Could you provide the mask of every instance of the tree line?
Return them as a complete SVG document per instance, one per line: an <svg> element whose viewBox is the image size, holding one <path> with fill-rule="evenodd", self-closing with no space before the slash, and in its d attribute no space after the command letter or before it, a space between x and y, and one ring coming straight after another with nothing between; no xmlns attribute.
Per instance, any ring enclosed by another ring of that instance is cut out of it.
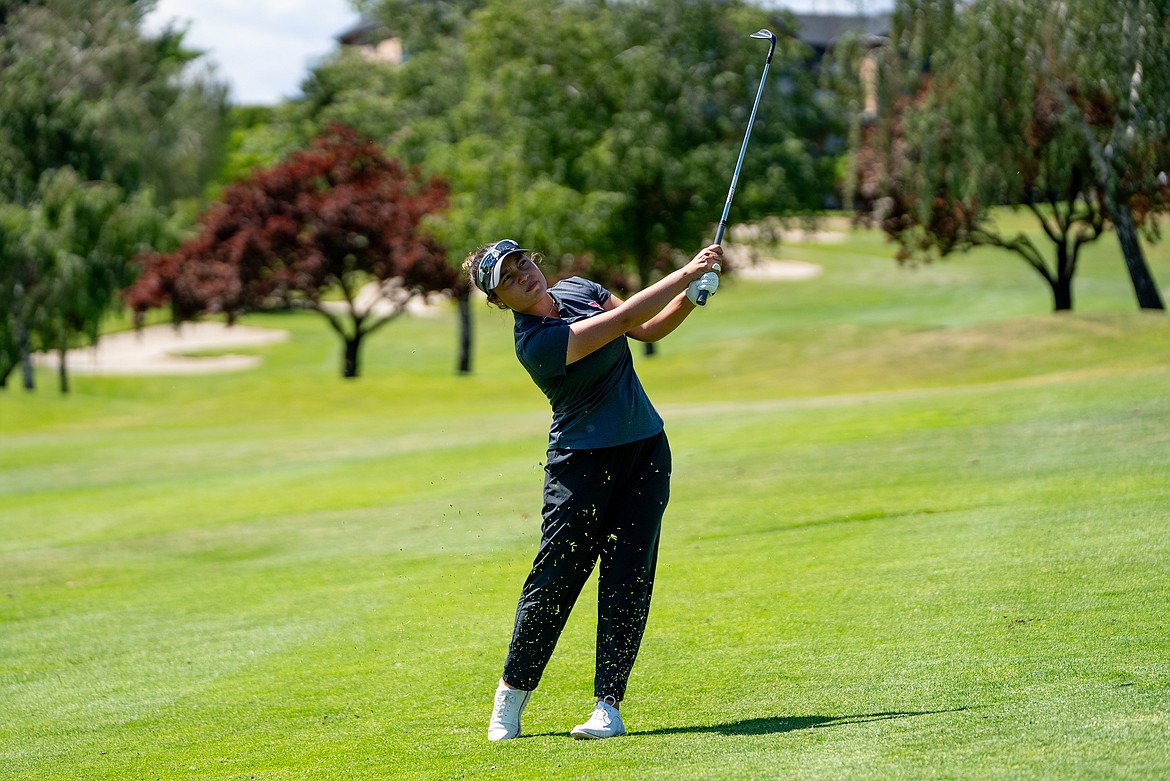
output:
<svg viewBox="0 0 1170 781"><path fill-rule="evenodd" d="M455 268L472 248L508 235L540 249L551 262L550 274L587 273L624 293L648 282L706 241L721 208L765 53L746 34L776 21L764 10L743 2L584 3L549 0L467 1L442 5L388 2L372 6L368 12L404 37L409 55L401 64L379 65L353 49L313 70L303 86L303 98L257 120L239 147L251 164L274 164L284 154L305 146L320 129L341 124L374 141L408 166L441 178L450 187L447 208L427 221L426 229L447 248L447 262ZM788 36L774 57L775 97L763 103L736 203L736 218L747 219L778 213L814 213L833 186L833 162L842 149L844 126L833 96L819 92L805 46ZM470 370L470 316L467 284L458 278L453 289L462 310L459 371Z"/></svg>
<svg viewBox="0 0 1170 781"><path fill-rule="evenodd" d="M898 0L888 42L877 48L845 41L819 71L796 36L792 16L734 0L587 2L583 0L464 0L437 4L384 0L361 3L365 15L402 37L408 57L400 64L377 63L347 48L308 72L300 97L271 108L228 108L225 92L173 30L150 36L141 31L146 2L44 0L0 5L0 312L0 384L23 363L32 349L61 350L96 339L104 318L127 303L137 311L166 306L174 318L300 306L320 313L341 338L344 376L357 376L362 338L395 317L409 297L446 289L460 299L464 337L458 368L470 371L469 290L453 269L475 246L506 235L543 250L553 275L588 272L619 292L642 286L705 241L720 211L763 61L747 33L770 26L781 34L731 219L817 214L842 187L897 241L902 259L939 257L982 244L1013 249L1049 283L1056 310L1072 308L1072 285L1080 249L1115 228L1142 308L1162 306L1137 238L1157 239L1157 217L1169 203L1166 120L1170 92L1166 8L1151 0L1065 4L1004 0ZM1030 210L1052 245L1046 250L1026 235L1002 235L989 215L1000 204ZM878 112L868 117L859 108L862 89L876 90ZM863 57L877 64L875 80L859 79ZM385 299L379 309L361 295L368 289Z"/></svg>

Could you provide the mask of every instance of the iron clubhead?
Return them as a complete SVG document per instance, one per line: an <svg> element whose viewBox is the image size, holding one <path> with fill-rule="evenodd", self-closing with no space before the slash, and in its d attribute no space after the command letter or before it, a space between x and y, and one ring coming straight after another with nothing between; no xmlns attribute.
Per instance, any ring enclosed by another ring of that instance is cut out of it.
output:
<svg viewBox="0 0 1170 781"><path fill-rule="evenodd" d="M775 48L777 40L775 34L771 31L767 29L760 29L760 30L750 35L751 38L756 39L769 40L769 50L766 62L770 64Z"/></svg>

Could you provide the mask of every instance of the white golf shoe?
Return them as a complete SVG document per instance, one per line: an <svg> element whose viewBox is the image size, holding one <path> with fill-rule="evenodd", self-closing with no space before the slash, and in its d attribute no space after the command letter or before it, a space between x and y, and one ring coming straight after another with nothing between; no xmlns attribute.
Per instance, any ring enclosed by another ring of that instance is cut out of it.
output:
<svg viewBox="0 0 1170 781"><path fill-rule="evenodd" d="M616 707L616 701L611 697L607 697L597 702L595 708L586 722L573 728L570 735L577 739L602 739L624 735L626 731L619 711Z"/></svg>
<svg viewBox="0 0 1170 781"><path fill-rule="evenodd" d="M531 695L531 691L512 689L506 686L501 682L496 690L493 710L488 730L488 741L499 741L517 738L521 732L521 725L520 720L521 714Z"/></svg>

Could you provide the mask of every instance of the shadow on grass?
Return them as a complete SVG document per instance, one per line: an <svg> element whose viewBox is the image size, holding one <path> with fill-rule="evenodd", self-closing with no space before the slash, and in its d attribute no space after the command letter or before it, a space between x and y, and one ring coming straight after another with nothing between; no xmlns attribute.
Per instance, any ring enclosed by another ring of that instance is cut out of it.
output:
<svg viewBox="0 0 1170 781"><path fill-rule="evenodd" d="M699 733L710 733L733 736L745 736L779 734L805 730L891 720L938 714L960 712L968 709L964 707L937 711L897 711L837 716L800 716L784 717L780 716L752 718L723 724L673 727L636 731L632 734L647 736Z"/></svg>
<svg viewBox="0 0 1170 781"><path fill-rule="evenodd" d="M898 711L836 716L801 716L785 717L781 716L753 718L723 724L668 727L646 730L633 729L629 734L634 737L708 733L732 736L756 736L794 732L803 730L834 727L931 715L967 711L966 707L932 711ZM555 732L523 733L519 738L563 737L566 733Z"/></svg>

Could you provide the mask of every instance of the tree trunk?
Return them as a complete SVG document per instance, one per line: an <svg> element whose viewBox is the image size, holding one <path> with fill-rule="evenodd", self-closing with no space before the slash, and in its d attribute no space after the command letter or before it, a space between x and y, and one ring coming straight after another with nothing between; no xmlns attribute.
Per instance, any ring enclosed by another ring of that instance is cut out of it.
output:
<svg viewBox="0 0 1170 781"><path fill-rule="evenodd" d="M359 356L360 346L363 334L359 332L352 337L346 338L345 343L343 374L343 378L355 378L359 376Z"/></svg>
<svg viewBox="0 0 1170 781"><path fill-rule="evenodd" d="M20 330L19 341L20 360L22 369L23 388L27 391L31 391L35 390L35 380L31 362L31 355L29 343L29 335L27 326L24 322L19 325Z"/></svg>
<svg viewBox="0 0 1170 781"><path fill-rule="evenodd" d="M1120 206L1111 213L1114 226L1133 285L1140 309L1166 310L1158 289L1150 272L1131 216L1127 208Z"/></svg>
<svg viewBox="0 0 1170 781"><path fill-rule="evenodd" d="M1141 81L1142 68L1141 53L1144 47L1140 38L1145 36L1145 27L1139 22L1149 11L1143 1L1136 6L1125 4L1123 29L1126 34L1122 59L1130 87L1128 99L1117 112L1111 134L1111 141L1128 144L1136 132L1136 122L1142 112L1136 104L1141 102L1136 88ZM1132 220L1132 215L1126 203L1122 203L1116 188L1107 190L1107 205L1128 269L1140 309L1165 310L1157 287L1151 275ZM1112 148L1107 151L1101 150L1100 163L1109 162L1114 152ZM1124 128L1119 124L1123 116L1127 120ZM1103 173L1106 169L1098 162L1098 170ZM1110 183L1115 183L1117 179L1115 174L1110 177ZM1136 20L1130 15L1135 12ZM1097 156L1097 148L1092 152Z"/></svg>
<svg viewBox="0 0 1170 781"><path fill-rule="evenodd" d="M1116 176L1112 166L1112 152L1107 152L1094 135L1083 113L1073 105L1066 89L1062 88L1054 92L1069 112L1075 115L1078 128L1089 150L1098 183L1101 188L1103 201L1118 238L1140 308L1164 310L1164 305L1149 270L1136 233L1128 206L1118 197ZM1133 126L1123 129L1115 126L1110 138L1116 140L1124 136L1126 131L1133 131Z"/></svg>
<svg viewBox="0 0 1170 781"><path fill-rule="evenodd" d="M58 375L59 381L59 392L64 395L69 393L69 385L66 360L67 350L64 346L58 349L59 361Z"/></svg>
<svg viewBox="0 0 1170 781"><path fill-rule="evenodd" d="M1054 305L1054 312L1069 311L1073 310L1072 289L1072 278L1061 275L1056 279L1051 281L1051 287L1053 295Z"/></svg>
<svg viewBox="0 0 1170 781"><path fill-rule="evenodd" d="M459 350L457 372L461 374L470 374L472 369L472 346L473 340L470 304L470 290L460 292L458 297L459 315Z"/></svg>

